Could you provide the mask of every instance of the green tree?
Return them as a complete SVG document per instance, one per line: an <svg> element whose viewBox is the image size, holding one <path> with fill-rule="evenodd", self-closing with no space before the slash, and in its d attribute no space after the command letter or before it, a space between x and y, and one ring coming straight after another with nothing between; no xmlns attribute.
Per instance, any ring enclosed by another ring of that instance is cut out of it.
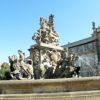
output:
<svg viewBox="0 0 100 100"><path fill-rule="evenodd" d="M9 64L5 62L1 65L0 74L0 80L6 79L7 75L6 77L7 73L11 72L10 71Z"/></svg>

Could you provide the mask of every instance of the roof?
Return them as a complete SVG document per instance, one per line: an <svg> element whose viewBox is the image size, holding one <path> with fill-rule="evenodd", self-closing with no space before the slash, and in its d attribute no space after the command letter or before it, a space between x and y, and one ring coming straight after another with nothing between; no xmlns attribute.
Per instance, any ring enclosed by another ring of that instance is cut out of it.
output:
<svg viewBox="0 0 100 100"><path fill-rule="evenodd" d="M64 47L72 47L84 44L91 42L95 40L94 37L88 37L90 38L86 38L75 42L69 43L65 45L61 46Z"/></svg>

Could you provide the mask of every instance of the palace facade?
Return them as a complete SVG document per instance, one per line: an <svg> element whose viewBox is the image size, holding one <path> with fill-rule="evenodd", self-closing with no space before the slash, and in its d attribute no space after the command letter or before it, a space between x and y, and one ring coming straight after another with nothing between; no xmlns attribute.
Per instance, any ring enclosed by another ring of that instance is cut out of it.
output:
<svg viewBox="0 0 100 100"><path fill-rule="evenodd" d="M75 52L73 53L77 53L79 57L79 59L77 63L77 65L81 67L81 75L84 76L95 76L100 75L100 71L99 73L100 69L100 29L99 25L98 27L95 27L95 23L93 21L92 26L93 32L91 37L86 38L72 43L69 43L65 45L63 45L63 47L68 49L69 54Z"/></svg>

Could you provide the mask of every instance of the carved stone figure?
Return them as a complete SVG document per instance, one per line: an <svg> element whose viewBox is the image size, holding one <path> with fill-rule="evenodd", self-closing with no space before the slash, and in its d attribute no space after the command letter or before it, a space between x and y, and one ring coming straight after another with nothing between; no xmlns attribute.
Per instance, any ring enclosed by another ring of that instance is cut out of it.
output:
<svg viewBox="0 0 100 100"><path fill-rule="evenodd" d="M13 55L14 56L10 56L8 57L10 65L10 74L13 80L14 79L25 79L23 78L32 79L33 77L33 68L32 64L33 66L32 60L28 59L27 59L25 63L25 54L20 50L18 50L19 55L19 59L17 59L17 56Z"/></svg>
<svg viewBox="0 0 100 100"><path fill-rule="evenodd" d="M52 29L50 29L49 38L50 43L54 43L55 45L59 45L59 37L58 33L52 31Z"/></svg>
<svg viewBox="0 0 100 100"><path fill-rule="evenodd" d="M59 45L59 37L58 33L54 30L54 19L53 21L54 16L52 15L49 16L49 21L48 21L42 17L40 17L40 28L37 32L37 33L34 34L32 38L32 39L36 41L36 43L38 43L42 42L47 44L52 43L52 45Z"/></svg>
<svg viewBox="0 0 100 100"><path fill-rule="evenodd" d="M42 49L41 52L41 64L40 68L41 72L41 77L44 78L45 78L46 74L46 72L51 66L52 68L50 61L49 55L49 51L44 49Z"/></svg>
<svg viewBox="0 0 100 100"><path fill-rule="evenodd" d="M33 64L37 65L38 63L39 65L39 50L34 48L33 53L32 57L33 56L32 58L35 59L33 60Z"/></svg>
<svg viewBox="0 0 100 100"><path fill-rule="evenodd" d="M18 50L19 56L19 60L20 66L23 66L25 63L25 53L24 53L20 50Z"/></svg>
<svg viewBox="0 0 100 100"><path fill-rule="evenodd" d="M39 33L35 33L32 37L32 39L36 41L36 43L40 43L41 41L41 35Z"/></svg>
<svg viewBox="0 0 100 100"><path fill-rule="evenodd" d="M32 77L33 79L33 66L29 64L25 63L25 54L20 50L18 50L19 56L19 66L20 66L22 73L23 71L23 77L24 75L28 77L27 78L31 79ZM30 59L30 61L31 61L31 60ZM31 62L31 64L32 64L32 63Z"/></svg>
<svg viewBox="0 0 100 100"><path fill-rule="evenodd" d="M65 50L61 52L61 61L60 62L62 67L65 67L70 65L70 58L68 54L68 52L66 48L63 49Z"/></svg>
<svg viewBox="0 0 100 100"><path fill-rule="evenodd" d="M20 68L18 62L17 63L17 58L14 54L13 56L10 56L8 57L10 65L10 74L13 80L14 79L21 79L22 77L20 72Z"/></svg>
<svg viewBox="0 0 100 100"><path fill-rule="evenodd" d="M41 28L44 33L45 31L49 30L48 22L46 21L47 20L42 17L40 17L40 26L41 24L40 30Z"/></svg>
<svg viewBox="0 0 100 100"><path fill-rule="evenodd" d="M73 67L75 62L78 58L78 55L76 53L72 53L70 56L71 60L70 58L71 64Z"/></svg>

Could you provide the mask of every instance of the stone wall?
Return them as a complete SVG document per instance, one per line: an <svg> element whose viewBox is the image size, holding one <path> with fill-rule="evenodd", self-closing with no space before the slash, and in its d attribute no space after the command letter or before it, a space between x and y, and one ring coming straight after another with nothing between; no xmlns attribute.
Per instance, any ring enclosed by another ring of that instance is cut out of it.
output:
<svg viewBox="0 0 100 100"><path fill-rule="evenodd" d="M58 79L54 79L38 80L18 80L2 81L0 83L0 99L3 100L35 100L100 100L100 77L89 77L91 78L86 77L84 78L74 78Z"/></svg>
<svg viewBox="0 0 100 100"><path fill-rule="evenodd" d="M0 99L3 100L100 100L100 91L82 91L80 92L75 92L61 93L51 93L37 94L12 94L0 95Z"/></svg>

